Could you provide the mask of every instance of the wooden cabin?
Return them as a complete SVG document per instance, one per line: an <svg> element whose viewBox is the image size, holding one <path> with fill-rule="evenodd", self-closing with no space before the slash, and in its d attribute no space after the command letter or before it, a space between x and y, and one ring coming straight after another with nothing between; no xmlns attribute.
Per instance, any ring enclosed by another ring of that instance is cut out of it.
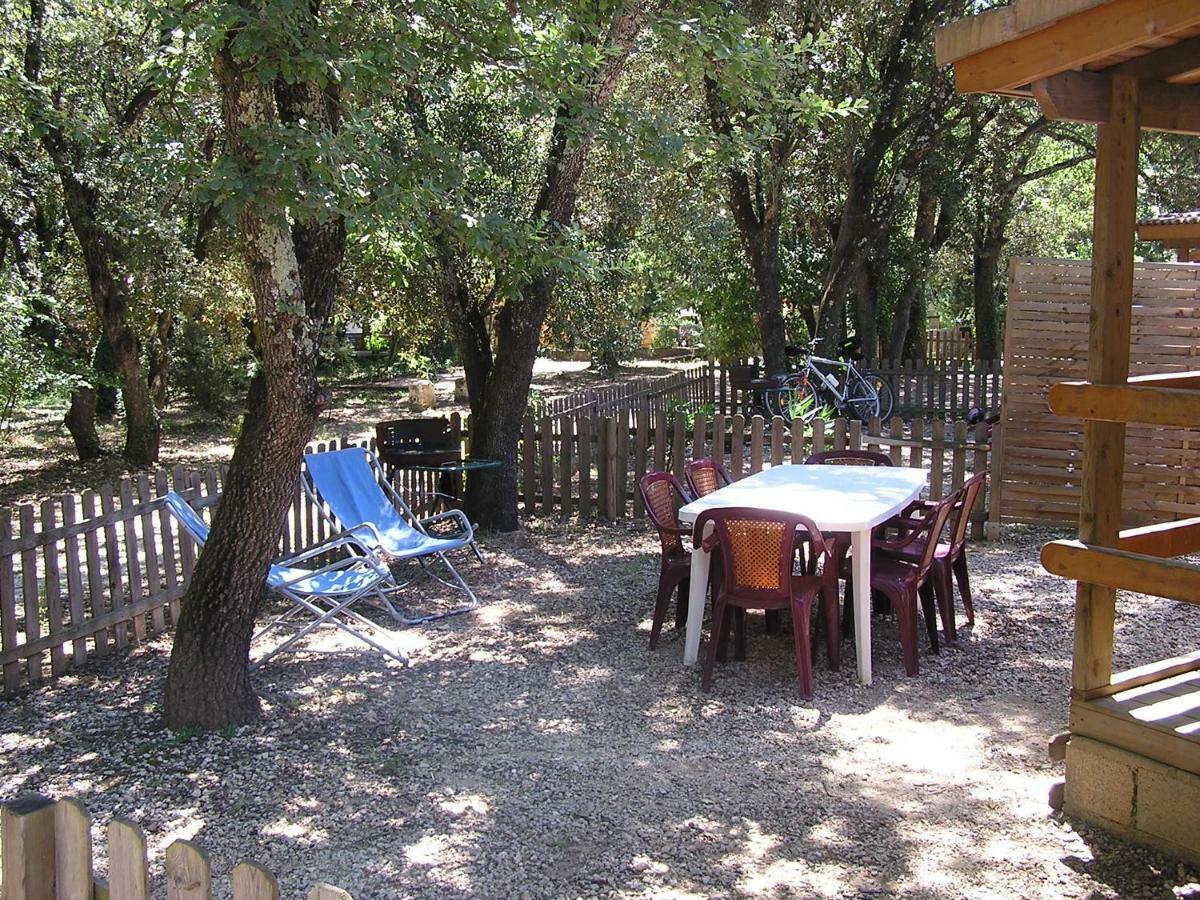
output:
<svg viewBox="0 0 1200 900"><path fill-rule="evenodd" d="M1051 753L1066 756L1066 781L1062 796L1066 812L1189 859L1200 860L1200 650L1124 672L1113 672L1117 590L1136 591L1190 604L1200 604L1200 568L1179 558L1200 552L1200 517L1121 530L1126 423L1145 423L1166 429L1200 423L1200 371L1138 377L1129 375L1138 150L1141 129L1200 134L1200 0L1018 0L945 26L935 35L938 62L953 65L957 91L995 93L1037 103L1044 116L1098 125L1087 381L1061 383L1050 389L1050 407L1057 414L1086 420L1078 540L1048 543L1041 556L1048 571L1077 582L1069 733L1051 743Z"/></svg>
<svg viewBox="0 0 1200 900"><path fill-rule="evenodd" d="M1137 227L1137 236L1143 240L1153 240L1174 251L1178 262L1185 263L1200 262L1200 209L1185 212L1168 214L1141 221Z"/></svg>

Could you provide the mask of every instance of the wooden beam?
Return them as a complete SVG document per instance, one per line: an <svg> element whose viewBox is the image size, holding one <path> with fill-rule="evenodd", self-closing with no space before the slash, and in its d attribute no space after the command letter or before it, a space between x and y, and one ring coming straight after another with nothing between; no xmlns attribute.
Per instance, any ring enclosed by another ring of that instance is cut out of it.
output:
<svg viewBox="0 0 1200 900"><path fill-rule="evenodd" d="M1118 75L1112 79L1111 122L1099 127L1095 188L1089 338L1088 381L1097 384L1124 384L1129 371L1133 278L1133 238L1135 225L1139 129L1137 80ZM1079 521L1080 540L1103 546L1115 546L1119 539L1125 448L1125 424L1085 421ZM1072 676L1073 691L1085 691L1111 682L1115 620L1115 589L1083 580L1077 585Z"/></svg>
<svg viewBox="0 0 1200 900"><path fill-rule="evenodd" d="M1123 530L1120 534L1118 548L1125 551L1161 558L1174 558L1200 552L1200 516L1173 522L1159 523Z"/></svg>
<svg viewBox="0 0 1200 900"><path fill-rule="evenodd" d="M1182 561L1152 557L1113 548L1091 545L1079 541L1059 540L1044 545L1041 556L1042 565L1051 573L1066 578L1115 590L1128 590L1187 603L1200 604L1200 568ZM1111 667L1104 683L1111 684Z"/></svg>
<svg viewBox="0 0 1200 900"><path fill-rule="evenodd" d="M1016 0L1014 6L1018 31L1023 33L1046 27L1081 11L1108 1L1106 0Z"/></svg>
<svg viewBox="0 0 1200 900"><path fill-rule="evenodd" d="M1070 707L1069 727L1072 735L1091 738L1195 774L1200 774L1200 743L1153 724L1138 721L1120 712L1074 699Z"/></svg>
<svg viewBox="0 0 1200 900"><path fill-rule="evenodd" d="M1032 82L1030 89L1043 114L1050 119L1097 124L1107 123L1111 117L1112 76L1106 73L1066 72ZM1140 126L1149 130L1188 134L1200 134L1200 86L1149 82L1140 84Z"/></svg>
<svg viewBox="0 0 1200 900"><path fill-rule="evenodd" d="M1106 3L1090 7L1039 30L1021 33L1017 38L988 47L954 62L956 87L960 93L1009 91L1060 73L1077 69L1156 38L1175 33L1200 24L1200 5L1193 0L1112 0Z"/></svg>
<svg viewBox="0 0 1200 900"><path fill-rule="evenodd" d="M1002 6L972 16L957 20L936 30L934 36L936 61L938 66L944 66L986 48L1014 39L1018 36L1015 7Z"/></svg>
<svg viewBox="0 0 1200 900"><path fill-rule="evenodd" d="M1200 71L1200 37L1194 37L1131 59L1108 70L1115 74L1128 74L1142 81L1169 81L1173 79L1186 79Z"/></svg>
<svg viewBox="0 0 1200 900"><path fill-rule="evenodd" d="M1200 371L1187 371L1185 372L1174 372L1160 373L1130 377L1127 384L1188 389L1200 389Z"/></svg>
<svg viewBox="0 0 1200 900"><path fill-rule="evenodd" d="M1181 675L1200 670L1200 651L1155 662L1114 674L1111 684L1090 692L1080 699L1089 700L1121 693L1132 689L1156 683Z"/></svg>
<svg viewBox="0 0 1200 900"><path fill-rule="evenodd" d="M1149 240L1187 242L1193 244L1200 241L1200 222L1182 222L1178 223L1147 223L1138 225L1138 238Z"/></svg>
<svg viewBox="0 0 1200 900"><path fill-rule="evenodd" d="M1200 420L1200 391L1150 386L1097 385L1084 382L1063 382L1051 386L1048 397L1050 409L1057 415L1093 421L1152 424L1169 426L1194 427Z"/></svg>

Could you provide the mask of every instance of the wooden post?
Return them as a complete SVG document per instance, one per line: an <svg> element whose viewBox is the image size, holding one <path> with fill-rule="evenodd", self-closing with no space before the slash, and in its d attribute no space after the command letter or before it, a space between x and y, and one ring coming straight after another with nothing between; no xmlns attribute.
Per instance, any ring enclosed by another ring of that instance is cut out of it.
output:
<svg viewBox="0 0 1200 900"><path fill-rule="evenodd" d="M579 495L579 515L582 520L586 520L590 517L592 510L592 419L585 411L576 417L578 437Z"/></svg>
<svg viewBox="0 0 1200 900"><path fill-rule="evenodd" d="M1004 418L1002 413L1000 422L993 428L988 463L989 472L987 506L988 518L985 530L987 540L999 540L1002 517L1002 498L1004 451Z"/></svg>
<svg viewBox="0 0 1200 900"><path fill-rule="evenodd" d="M608 518L610 514L611 470L609 463L610 449L610 434L608 428L608 419L599 419L597 431L597 452L596 456L597 470L597 512L603 518Z"/></svg>
<svg viewBox="0 0 1200 900"><path fill-rule="evenodd" d="M559 477L560 507L560 516L565 519L570 517L572 506L572 487L574 436L573 421L569 415L561 415L559 420L560 454Z"/></svg>
<svg viewBox="0 0 1200 900"><path fill-rule="evenodd" d="M231 872L231 884L234 900L279 900L280 894L276 879L263 867L251 861L241 861Z"/></svg>
<svg viewBox="0 0 1200 900"><path fill-rule="evenodd" d="M541 461L541 514L547 518L553 514L554 493L554 482L553 419L549 416L543 416L540 425Z"/></svg>
<svg viewBox="0 0 1200 900"><path fill-rule="evenodd" d="M535 499L537 487L536 448L536 428L532 416L526 415L523 420L522 439L521 445L523 468L523 505L526 516L532 516L536 514L536 503Z"/></svg>
<svg viewBox="0 0 1200 900"><path fill-rule="evenodd" d="M1136 77L1113 74L1109 121L1098 128L1094 213L1088 372L1088 381L1097 384L1126 384L1129 370L1133 277L1133 237L1136 224L1139 130L1139 97ZM1120 525L1126 425L1120 422L1085 421L1079 525L1081 541L1102 546L1116 546ZM1115 616L1115 589L1081 583L1077 586L1072 682L1073 696L1084 697L1088 691L1108 685L1111 681Z"/></svg>
<svg viewBox="0 0 1200 900"><path fill-rule="evenodd" d="M617 422L615 417L609 416L603 420L603 425L606 446L604 463L608 487L605 510L606 519L615 520L618 515L617 491L624 492L624 484L618 484L617 460L618 454L618 441Z"/></svg>
<svg viewBox="0 0 1200 900"><path fill-rule="evenodd" d="M67 799L55 803L55 831L56 895L63 900L74 900L78 898L91 898L93 893L91 818L85 807L77 801Z"/></svg>
<svg viewBox="0 0 1200 900"><path fill-rule="evenodd" d="M184 840L176 840L166 849L166 868L167 900L211 900L211 877L209 861L204 851L194 843Z"/></svg>
<svg viewBox="0 0 1200 900"><path fill-rule="evenodd" d="M762 471L764 452L764 418L760 415L755 415L751 422L751 450L750 473L753 474Z"/></svg>
<svg viewBox="0 0 1200 900"><path fill-rule="evenodd" d="M55 822L55 803L51 800L39 794L26 794L0 807L0 848L6 900L54 900L56 891L55 875L56 861Z"/></svg>
<svg viewBox="0 0 1200 900"><path fill-rule="evenodd" d="M112 897L121 900L149 900L148 862L145 836L141 828L133 822L118 816L113 818L108 828L109 860L109 890Z"/></svg>
<svg viewBox="0 0 1200 900"><path fill-rule="evenodd" d="M0 648L6 651L17 647L18 626L17 622L13 557L12 553L5 553L0 559ZM4 665L4 693L14 693L20 685L20 660L12 660ZM12 538L12 518L11 509L7 508L0 509L0 542L8 543Z"/></svg>

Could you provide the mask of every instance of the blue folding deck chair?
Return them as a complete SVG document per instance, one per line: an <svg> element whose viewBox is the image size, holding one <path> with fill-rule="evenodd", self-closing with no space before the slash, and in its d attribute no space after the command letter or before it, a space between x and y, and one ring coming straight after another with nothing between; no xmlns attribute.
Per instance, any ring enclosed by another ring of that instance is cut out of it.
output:
<svg viewBox="0 0 1200 900"><path fill-rule="evenodd" d="M461 591L468 599L468 603L445 612L408 618L384 600L397 621L407 625L419 624L469 612L478 606L477 598L446 556L448 552L473 546L473 528L461 510L452 510L422 519L417 517L390 483L375 455L361 446L341 450L305 455L305 470L302 476L303 488L341 533L352 535L390 564L413 559L420 565L417 575L426 575L453 589ZM439 522L452 522L456 527L454 534L445 537L429 533L429 527ZM437 562L443 564L453 581L441 577L432 567ZM411 583L411 579L393 587L397 589Z"/></svg>
<svg viewBox="0 0 1200 900"><path fill-rule="evenodd" d="M269 588L291 601L291 606L254 635L252 643L307 610L314 618L250 667L257 668L276 655L289 649L320 625L331 624L386 656L404 665L410 664L408 658L398 647L390 646L390 633L350 608L358 601L371 597L387 605L386 593L394 584L386 566L352 535L343 535L270 566L266 582ZM210 528L181 495L173 491L166 495L165 504L187 534L202 548L207 540ZM340 553L338 560L314 570L298 566L311 558Z"/></svg>

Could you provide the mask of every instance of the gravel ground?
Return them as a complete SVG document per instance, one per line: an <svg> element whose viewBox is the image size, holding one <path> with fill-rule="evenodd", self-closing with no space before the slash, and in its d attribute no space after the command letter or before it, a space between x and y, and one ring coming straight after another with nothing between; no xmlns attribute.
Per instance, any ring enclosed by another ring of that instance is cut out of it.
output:
<svg viewBox="0 0 1200 900"><path fill-rule="evenodd" d="M344 886L357 898L428 897L710 896L1127 897L1200 896L1200 872L1050 813L1045 798L1062 767L1047 760L1046 739L1064 726L1068 682L1072 588L1040 570L1036 552L1048 534L1013 530L999 543L971 547L978 622L957 647L923 657L920 677L903 677L894 622L876 619L874 686L858 686L851 663L832 673L818 655L814 702L797 698L790 639L754 627L747 662L719 665L712 693L700 692L698 671L681 665L682 635L671 631L653 654L646 649L658 546L642 525L583 527L534 522L528 532L487 540L488 566L463 565L486 605L471 616L401 634L415 664L405 671L330 634L319 639L320 652L276 659L258 677L265 713L260 724L224 734L174 734L161 728L156 713L169 643L148 645L5 703L0 721L0 796L31 790L83 799L95 815L97 851L103 853L103 828L113 813L132 818L146 829L156 860L175 837L195 839L211 853L219 896L228 896L227 871L239 858L254 858L278 874L284 897L297 897L319 878ZM1133 595L1121 603L1119 664L1132 664L1197 647L1200 633L1182 606Z"/></svg>

